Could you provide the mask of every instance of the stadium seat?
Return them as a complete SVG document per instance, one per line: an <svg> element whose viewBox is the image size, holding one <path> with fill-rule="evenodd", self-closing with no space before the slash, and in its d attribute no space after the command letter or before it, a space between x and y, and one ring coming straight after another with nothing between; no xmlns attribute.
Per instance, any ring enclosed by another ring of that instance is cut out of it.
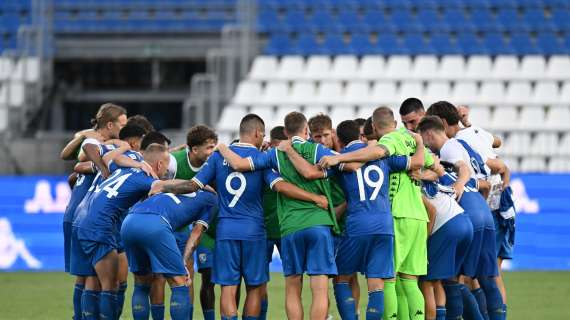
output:
<svg viewBox="0 0 570 320"><path fill-rule="evenodd" d="M262 90L261 83L256 81L241 81L238 86L235 94L232 100L232 103L238 105L249 105L254 104L259 101L262 95Z"/></svg>
<svg viewBox="0 0 570 320"><path fill-rule="evenodd" d="M246 108L244 107L233 105L229 105L224 108L221 116L217 126L218 129L224 131L237 131L237 122L246 115Z"/></svg>
<svg viewBox="0 0 570 320"><path fill-rule="evenodd" d="M505 90L504 86L502 82L486 81L481 84L481 87L479 93L479 102L483 104L491 105L500 104L504 103Z"/></svg>
<svg viewBox="0 0 570 320"><path fill-rule="evenodd" d="M523 56L520 67L520 77L524 79L533 80L539 79L543 77L545 73L546 65L545 60L543 56L533 55Z"/></svg>
<svg viewBox="0 0 570 320"><path fill-rule="evenodd" d="M568 52L562 42L554 32L540 32L537 36L536 41L537 45L540 49L542 53L547 55L554 54L562 54Z"/></svg>
<svg viewBox="0 0 570 320"><path fill-rule="evenodd" d="M463 57L458 55L450 55L442 57L440 67L439 78L444 79L456 80L463 79L465 72L465 61Z"/></svg>
<svg viewBox="0 0 570 320"><path fill-rule="evenodd" d="M529 29L528 25L520 18L517 12L514 8L500 8L497 14L497 20L502 26L506 31L528 31Z"/></svg>
<svg viewBox="0 0 570 320"><path fill-rule="evenodd" d="M304 73L305 69L305 62L302 56L284 56L281 60L277 72L277 78L285 80L293 80L297 78Z"/></svg>
<svg viewBox="0 0 570 320"><path fill-rule="evenodd" d="M519 118L517 108L513 106L501 106L496 108L494 113L492 122L491 123L491 127L498 130L508 130L519 127Z"/></svg>
<svg viewBox="0 0 570 320"><path fill-rule="evenodd" d="M289 102L289 88L287 82L279 82L269 82L266 86L262 96L259 102L269 105L275 105Z"/></svg>
<svg viewBox="0 0 570 320"><path fill-rule="evenodd" d="M322 49L320 45L315 38L315 35L311 33L302 33L297 40L297 44L295 48L296 54L304 55L308 55L323 54Z"/></svg>
<svg viewBox="0 0 570 320"><path fill-rule="evenodd" d="M431 103L443 100L449 101L451 97L451 89L449 81L431 81L433 82L428 82L426 90L423 96L427 103Z"/></svg>
<svg viewBox="0 0 570 320"><path fill-rule="evenodd" d="M316 103L316 90L315 83L311 81L298 81L293 83L291 91L289 98L288 103L297 104L303 105L309 103Z"/></svg>
<svg viewBox="0 0 570 320"><path fill-rule="evenodd" d="M411 58L408 56L399 55L395 55L389 57L386 63L386 67L385 72L382 76L387 79L407 79L411 78L411 74L412 66Z"/></svg>
<svg viewBox="0 0 570 320"><path fill-rule="evenodd" d="M568 105L558 105L550 107L545 119L544 126L549 128L553 130L570 130L570 110Z"/></svg>
<svg viewBox="0 0 570 320"><path fill-rule="evenodd" d="M278 62L275 56L259 56L255 58L250 71L248 77L253 80L266 80L273 79L277 73L278 67Z"/></svg>
<svg viewBox="0 0 570 320"><path fill-rule="evenodd" d="M249 111L249 113L251 113L255 114L259 116L264 120L266 127L266 131L269 131L272 127L274 120L273 118L275 114L274 108L273 107L269 107L265 105L253 105Z"/></svg>
<svg viewBox="0 0 570 320"><path fill-rule="evenodd" d="M560 103L564 103L569 104L570 102L570 81L565 81L562 86L560 93Z"/></svg>
<svg viewBox="0 0 570 320"><path fill-rule="evenodd" d="M550 105L558 103L560 101L559 96L559 87L557 83L553 81L540 81L537 82L533 91L531 103L538 105Z"/></svg>
<svg viewBox="0 0 570 320"><path fill-rule="evenodd" d="M466 65L465 78L469 79L478 80L487 79L491 73L492 69L492 62L490 56L478 55L473 55L468 58Z"/></svg>
<svg viewBox="0 0 570 320"><path fill-rule="evenodd" d="M541 128L543 125L545 117L544 108L541 106L528 106L530 107L525 107L521 109L520 120L519 124L521 129L530 130L535 130Z"/></svg>
<svg viewBox="0 0 570 320"><path fill-rule="evenodd" d="M449 34L441 33L436 33L431 36L429 42L431 46L435 49L435 54L440 55L451 55L462 54L461 48L457 44L451 40L451 36Z"/></svg>
<svg viewBox="0 0 570 320"><path fill-rule="evenodd" d="M299 50L295 50L295 46L289 36L289 34L273 34L270 38L267 45L264 50L264 53L270 55L281 55L294 54Z"/></svg>
<svg viewBox="0 0 570 320"><path fill-rule="evenodd" d="M378 81L373 84L371 94L371 98L372 102L378 105L391 105L400 103L403 100L400 100L399 96L395 82L385 81Z"/></svg>
<svg viewBox="0 0 570 320"><path fill-rule="evenodd" d="M466 33L460 33L457 38L457 42L463 53L464 54L468 55L485 54L486 52L485 46L483 45L483 41L479 39L475 33L470 32Z"/></svg>
<svg viewBox="0 0 570 320"><path fill-rule="evenodd" d="M293 111L297 111L300 112L301 110L300 106L296 105L293 105L285 104L283 105L278 105L276 114L272 121L274 121L273 126L282 125L284 125L284 119L287 114Z"/></svg>
<svg viewBox="0 0 570 320"><path fill-rule="evenodd" d="M373 102L370 97L370 88L368 82L362 81L352 81L347 84L345 93L343 103L349 105L354 105L365 104Z"/></svg>
<svg viewBox="0 0 570 320"><path fill-rule="evenodd" d="M383 33L378 36L378 39L376 45L384 54L389 55L405 55L410 54L409 50L402 45L402 44L396 35L391 33Z"/></svg>
<svg viewBox="0 0 570 320"><path fill-rule="evenodd" d="M525 33L518 33L512 34L510 40L510 44L514 49L518 53L523 52L527 54L542 54L542 51L532 40L529 33L523 32Z"/></svg>
<svg viewBox="0 0 570 320"><path fill-rule="evenodd" d="M368 55L361 58L360 66L358 72L358 78L368 80L373 80L382 78L385 73L385 61L382 56L374 55Z"/></svg>
<svg viewBox="0 0 570 320"><path fill-rule="evenodd" d="M505 145L503 151L506 155L514 155L518 156L528 154L528 149L531 143L531 138L530 133L526 132L517 132L515 133L511 133L505 141Z"/></svg>
<svg viewBox="0 0 570 320"><path fill-rule="evenodd" d="M398 101L400 102L410 97L414 97L419 99L422 100L424 99L424 88L422 82L416 81L405 81L401 83L401 84L398 91Z"/></svg>
<svg viewBox="0 0 570 320"><path fill-rule="evenodd" d="M13 60L7 57L4 57L0 56L0 81L5 80L9 78L13 71L14 63L13 65Z"/></svg>
<svg viewBox="0 0 570 320"><path fill-rule="evenodd" d="M522 158L520 166L520 171L523 172L528 173L541 172L545 171L546 167L546 163L542 157L526 156Z"/></svg>
<svg viewBox="0 0 570 320"><path fill-rule="evenodd" d="M544 10L541 8L537 8L531 9L527 7L525 11L523 19L525 23L529 26L530 30L539 31L554 31L555 27L553 21L545 16Z"/></svg>
<svg viewBox="0 0 570 320"><path fill-rule="evenodd" d="M524 81L511 81L507 87L505 98L505 102L511 104L522 105L526 104L531 100L532 92L532 88L530 82Z"/></svg>
<svg viewBox="0 0 570 320"><path fill-rule="evenodd" d="M550 79L557 80L562 80L570 78L569 72L570 68L570 57L567 55L555 55L550 57L546 68L545 77Z"/></svg>
<svg viewBox="0 0 570 320"><path fill-rule="evenodd" d="M0 83L0 106L4 108L8 106L8 99L9 101L8 94L8 88L7 84Z"/></svg>
<svg viewBox="0 0 570 320"><path fill-rule="evenodd" d="M418 55L414 60L411 74L414 79L432 79L437 78L438 70L439 65L437 57L433 55Z"/></svg>
<svg viewBox="0 0 570 320"><path fill-rule="evenodd" d="M333 127L335 127L341 122L347 120L351 120L355 118L355 108L352 106L344 106L340 105L342 106L334 106L331 111L330 114L333 123Z"/></svg>
<svg viewBox="0 0 570 320"><path fill-rule="evenodd" d="M512 79L514 75L518 75L520 71L520 68L518 60L516 56L508 56L502 55L496 57L495 62L493 66L493 78L497 79L504 80Z"/></svg>
<svg viewBox="0 0 570 320"><path fill-rule="evenodd" d="M0 133L8 128L9 118L9 114L8 116L9 111L7 107L4 105L0 105Z"/></svg>
<svg viewBox="0 0 570 320"><path fill-rule="evenodd" d="M532 155L547 156L551 154L553 150L555 150L558 146L559 141L558 140L558 134L553 132L538 132L532 141L532 144L528 151L528 153Z"/></svg>
<svg viewBox="0 0 570 320"><path fill-rule="evenodd" d="M303 112L307 118L308 119L314 116L319 114L323 114L327 115L329 114L328 107L327 107L323 105L309 105L304 107Z"/></svg>
<svg viewBox="0 0 570 320"><path fill-rule="evenodd" d="M302 76L303 78L312 80L327 79L330 77L331 61L329 56L319 55L313 55L308 58L305 71Z"/></svg>
<svg viewBox="0 0 570 320"><path fill-rule="evenodd" d="M487 106L477 105L472 105L471 107L470 105L469 119L472 124L478 126L482 127L486 127L490 125L491 119L491 114L490 110Z"/></svg>
<svg viewBox="0 0 570 320"><path fill-rule="evenodd" d="M362 118L367 119L370 117L372 117L374 110L378 107L372 106L360 106L357 111L355 117L358 118Z"/></svg>
<svg viewBox="0 0 570 320"><path fill-rule="evenodd" d="M502 30L502 26L498 22L493 15L491 11L485 8L474 8L470 14L471 20L474 24L474 26L477 31L493 33L497 32Z"/></svg>
<svg viewBox="0 0 570 320"><path fill-rule="evenodd" d="M355 77L358 70L358 61L356 56L350 55L339 55L341 56L336 56L333 62L331 71L329 76L333 79L342 80L348 80Z"/></svg>
<svg viewBox="0 0 570 320"><path fill-rule="evenodd" d="M560 147L555 150L556 154L564 156L570 156L570 133L567 132L562 135L562 137L560 141Z"/></svg>
<svg viewBox="0 0 570 320"><path fill-rule="evenodd" d="M333 33L329 33L325 38L323 45L323 50L328 54L334 55L345 54L351 53L352 49L348 45L344 43L343 37L341 34Z"/></svg>
<svg viewBox="0 0 570 320"><path fill-rule="evenodd" d="M344 90L341 82L335 81L322 81L318 90L316 102L321 104L330 105L337 103L343 100L343 96Z"/></svg>
<svg viewBox="0 0 570 320"><path fill-rule="evenodd" d="M460 82L456 82L454 87L451 93L451 101L455 104L465 104L469 105L471 104L475 104L479 102L478 90L476 82L472 81L462 81Z"/></svg>
<svg viewBox="0 0 570 320"><path fill-rule="evenodd" d="M12 80L8 85L9 96L8 98L9 106L12 107L16 108L21 107L24 105L25 97L25 85L23 81Z"/></svg>
<svg viewBox="0 0 570 320"><path fill-rule="evenodd" d="M548 172L553 173L565 173L570 172L570 161L565 157L554 157L550 159L548 166Z"/></svg>
<svg viewBox="0 0 570 320"><path fill-rule="evenodd" d="M518 172L520 167L520 165L518 157L517 157L505 156L507 157L502 157L502 158L509 168L511 172Z"/></svg>
<svg viewBox="0 0 570 320"><path fill-rule="evenodd" d="M22 58L18 59L13 70L12 71L11 78L15 80L24 80L27 82L36 82L39 77L40 67L40 63L38 58L29 57L27 58Z"/></svg>
<svg viewBox="0 0 570 320"><path fill-rule="evenodd" d="M500 55L515 54L517 53L505 39L503 35L494 31L490 31L483 35L483 42L488 51L488 54L495 55Z"/></svg>

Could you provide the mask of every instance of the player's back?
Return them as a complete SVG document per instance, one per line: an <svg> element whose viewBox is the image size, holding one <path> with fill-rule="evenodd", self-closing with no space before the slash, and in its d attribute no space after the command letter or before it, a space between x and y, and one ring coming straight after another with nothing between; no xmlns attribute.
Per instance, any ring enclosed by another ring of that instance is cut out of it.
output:
<svg viewBox="0 0 570 320"><path fill-rule="evenodd" d="M76 182L74 186L71 194L70 199L66 208L63 219L64 222L73 222L76 210L78 206L86 195L94 180L96 175L94 174L79 174Z"/></svg>
<svg viewBox="0 0 570 320"><path fill-rule="evenodd" d="M208 225L211 219L211 215L217 208L217 199L214 193L206 191L199 191L194 193L176 195L169 193L163 193L154 195L147 199L136 204L129 210L129 214L156 214L165 218L169 223L172 229L176 230L198 220L202 220Z"/></svg>

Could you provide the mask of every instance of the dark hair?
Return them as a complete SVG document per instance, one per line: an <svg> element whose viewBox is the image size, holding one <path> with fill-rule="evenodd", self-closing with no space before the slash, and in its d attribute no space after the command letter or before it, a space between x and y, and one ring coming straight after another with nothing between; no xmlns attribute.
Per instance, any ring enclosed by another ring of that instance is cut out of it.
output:
<svg viewBox="0 0 570 320"><path fill-rule="evenodd" d="M288 139L284 131L284 126L277 126L270 130L270 139L273 140L286 140Z"/></svg>
<svg viewBox="0 0 570 320"><path fill-rule="evenodd" d="M128 124L122 128L119 133L119 139L124 140L135 137L138 138L143 138L146 132L143 128L137 125L130 124Z"/></svg>
<svg viewBox="0 0 570 320"><path fill-rule="evenodd" d="M421 121L419 123L417 129L418 132L424 132L429 130L442 131L442 132L445 130L443 124L442 120L438 117L436 116L428 116L430 115L423 117Z"/></svg>
<svg viewBox="0 0 570 320"><path fill-rule="evenodd" d="M344 145L348 145L351 141L359 140L360 134L360 127L356 121L352 120L344 120L337 126L336 131L337 136Z"/></svg>
<svg viewBox="0 0 570 320"><path fill-rule="evenodd" d="M106 126L108 122L112 122L116 121L122 115L126 115L127 113L126 109L118 105L111 103L104 103L99 109L97 113L95 118L91 120L91 124L95 126L96 130L102 128Z"/></svg>
<svg viewBox="0 0 570 320"><path fill-rule="evenodd" d="M308 119L308 124L310 132L316 132L324 130L332 130L332 121L330 117L329 116L322 113L320 113Z"/></svg>
<svg viewBox="0 0 570 320"><path fill-rule="evenodd" d="M191 148L195 146L200 146L204 144L209 140L214 140L215 143L217 143L218 139L217 135L214 130L204 125L196 125L189 129L186 139L187 147Z"/></svg>
<svg viewBox="0 0 570 320"><path fill-rule="evenodd" d="M288 135L292 135L300 133L300 131L304 128L307 123L307 119L306 118L303 114L299 112L293 111L285 116L284 123L285 130L287 131Z"/></svg>
<svg viewBox="0 0 570 320"><path fill-rule="evenodd" d="M144 116L142 115L133 115L135 116L130 116L127 120L127 125L132 124L137 125L143 128L146 132L147 133L154 131L155 131L155 129L151 122Z"/></svg>
<svg viewBox="0 0 570 320"><path fill-rule="evenodd" d="M255 129L256 130L264 131L265 127L265 124L262 118L255 114L247 114L247 115L243 117L240 123L240 127L239 132L240 134L244 134L253 133Z"/></svg>
<svg viewBox="0 0 570 320"><path fill-rule="evenodd" d="M159 144L165 145L170 145L171 141L170 139L160 132L154 131L153 131L146 133L141 142L141 150L145 150L149 145L154 143Z"/></svg>
<svg viewBox="0 0 570 320"><path fill-rule="evenodd" d="M438 116L441 119L446 121L448 125L457 125L461 119L461 118L455 106L447 101L440 101L431 105L428 109L426 113L428 115Z"/></svg>
<svg viewBox="0 0 570 320"><path fill-rule="evenodd" d="M357 118L353 120L357 123L359 127L363 127L365 125L366 119L362 118Z"/></svg>
<svg viewBox="0 0 570 320"><path fill-rule="evenodd" d="M420 111L424 111L424 107L422 101L416 98L411 97L413 98L408 98L402 102L402 103L399 109L399 114L403 116L406 115L411 114L409 113Z"/></svg>
<svg viewBox="0 0 570 320"><path fill-rule="evenodd" d="M370 118L366 119L363 129L363 133L366 137L367 139L371 139L369 140L375 139L374 134L374 130L372 124L372 117L368 117Z"/></svg>
<svg viewBox="0 0 570 320"><path fill-rule="evenodd" d="M390 108L383 106L378 108L373 112L372 120L376 126L380 128L384 128L388 127L393 124L395 120L393 112Z"/></svg>

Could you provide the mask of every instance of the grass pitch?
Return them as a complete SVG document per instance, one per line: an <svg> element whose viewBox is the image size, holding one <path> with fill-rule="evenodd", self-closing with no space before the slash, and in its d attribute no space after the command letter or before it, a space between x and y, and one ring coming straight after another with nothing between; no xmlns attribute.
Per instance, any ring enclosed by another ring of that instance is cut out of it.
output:
<svg viewBox="0 0 570 320"><path fill-rule="evenodd" d="M71 319L72 313L72 302L73 278L66 273L0 273L0 319ZM508 293L508 319L567 319L569 314L568 307L570 292L570 272L507 272L505 277ZM272 273L269 285L270 298L268 319L286 319L284 307L284 279L282 275L277 273ZM122 319L131 319L130 302L133 286L131 276ZM308 309L310 302L310 291L306 280L302 298L305 304L305 318L308 318ZM367 300L365 280L360 278L362 292L361 313L364 316ZM202 319L201 308L197 298L194 313L194 319ZM336 319L340 318L333 302L330 312ZM201 276L197 275L195 281L198 288ZM331 301L335 302L331 288L330 293ZM242 305L245 296L242 292ZM167 305L167 318L169 318ZM219 318L219 310L216 317Z"/></svg>

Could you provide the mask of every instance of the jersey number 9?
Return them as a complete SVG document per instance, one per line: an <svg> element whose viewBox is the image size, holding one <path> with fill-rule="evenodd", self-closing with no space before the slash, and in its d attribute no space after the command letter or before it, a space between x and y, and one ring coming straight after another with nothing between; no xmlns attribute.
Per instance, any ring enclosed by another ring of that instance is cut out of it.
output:
<svg viewBox="0 0 570 320"><path fill-rule="evenodd" d="M228 206L229 208L233 208L237 203L244 192L246 187L246 179L244 175L242 173L238 172L233 172L226 178L225 185L226 189L230 195L234 195L231 201ZM239 188L235 189L232 186L232 180L237 178L240 182Z"/></svg>

